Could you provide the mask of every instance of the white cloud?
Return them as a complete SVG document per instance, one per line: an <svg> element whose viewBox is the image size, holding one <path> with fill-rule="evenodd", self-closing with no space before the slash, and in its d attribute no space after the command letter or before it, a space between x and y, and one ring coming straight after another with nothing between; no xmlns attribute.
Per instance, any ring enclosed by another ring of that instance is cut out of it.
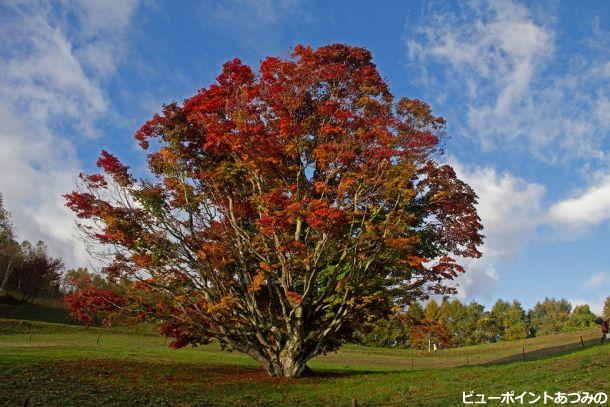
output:
<svg viewBox="0 0 610 407"><path fill-rule="evenodd" d="M600 95L596 103L595 108L595 114L598 121L604 125L602 126L608 127L610 124L610 100L606 97Z"/></svg>
<svg viewBox="0 0 610 407"><path fill-rule="evenodd" d="M500 282L500 277L495 268L493 263L486 258L474 260L462 260L461 264L465 267L466 272L458 277L455 282L457 283L457 297L462 300L466 300L474 298L486 300L490 300L494 299L494 289Z"/></svg>
<svg viewBox="0 0 610 407"><path fill-rule="evenodd" d="M484 227L485 240L482 249L483 254L482 258L465 262L468 271L458 279L460 297L468 297L485 295L490 296L493 286L501 280L493 264L502 261L514 259L527 242L527 238L533 235L536 229L544 220L544 211L540 205L545 192L544 187L540 184L528 182L507 172L499 174L495 169L487 167L468 168L455 160L451 160L458 177L470 185L479 196L477 210Z"/></svg>
<svg viewBox="0 0 610 407"><path fill-rule="evenodd" d="M550 207L548 213L549 223L568 232L574 232L581 231L589 227L597 225L610 219L610 176L605 176L597 183L578 195L558 202Z"/></svg>
<svg viewBox="0 0 610 407"><path fill-rule="evenodd" d="M603 178L595 185L573 198L563 200L549 206L544 206L545 189L542 185L522 179L508 172L499 173L492 167L468 167L452 158L449 161L459 177L471 186L479 197L477 209L483 225L485 238L482 250L483 256L479 259L461 259L468 272L457 278L459 298L471 298L475 297L489 299L493 298L493 290L501 280L501 275L495 270L498 262L515 260L525 245L538 235L539 227L552 226L557 233L553 237L572 239L592 227L610 219L610 176ZM600 301L588 303L593 307L599 307L610 288L610 274L601 272L588 277L581 285L581 290L586 291L589 298L594 298Z"/></svg>
<svg viewBox="0 0 610 407"><path fill-rule="evenodd" d="M422 24L414 24L406 43L412 64L430 97L441 94L453 103L447 116L466 117L462 133L479 141L483 148L525 149L548 162L571 157L584 157L597 160L604 157L602 142L610 130L605 96L601 90L609 88L607 51L587 49L586 57L574 53L567 64L563 59L566 54L558 52L557 33L545 22L552 21L552 9L544 10L544 18L539 18L524 5L511 1L494 0L489 2L472 1L463 3L454 10L443 12L437 10L421 19Z"/></svg>
<svg viewBox="0 0 610 407"><path fill-rule="evenodd" d="M541 201L545 193L545 189L542 185L524 180L508 172L498 173L494 168L486 167L469 168L455 161L452 165L458 176L472 187L478 195L478 201L477 210L484 226L485 241L483 248L486 257L496 259L509 259L514 257L525 243L523 237L541 224L544 211L541 206Z"/></svg>
<svg viewBox="0 0 610 407"><path fill-rule="evenodd" d="M51 25L40 15L25 15L12 26L5 26L4 29L11 30L17 39L15 46L17 54L0 62L4 74L2 80L2 100L26 112L33 123L48 123L53 120L63 120L68 119L76 121L80 128L89 134L93 133L91 118L95 118L107 108L105 98L101 89L84 72L81 64L74 54L71 43L59 29Z"/></svg>
<svg viewBox="0 0 610 407"><path fill-rule="evenodd" d="M110 3L106 0L78 0L70 4L70 8L76 15L77 26L73 28L72 38L75 48L75 52L82 64L88 68L96 76L103 78L110 76L116 70L119 60L123 55L125 51L123 38L140 0L128 0L114 1Z"/></svg>
<svg viewBox="0 0 610 407"><path fill-rule="evenodd" d="M593 312L598 315L602 314L604 302L610 291L610 273L606 272L598 272L591 275L582 281L580 288L581 296L588 299L587 300L580 298L569 300L574 305L588 304Z"/></svg>
<svg viewBox="0 0 610 407"><path fill-rule="evenodd" d="M0 191L4 196L5 204L12 213L20 238L35 241L41 239L46 242L54 256L62 256L69 266L86 264L88 258L83 247L74 237L74 217L64 206L62 195L74 188L75 176L81 171L73 140L82 136L95 136L95 122L109 112L108 100L99 82L115 70L124 31L135 6L135 2L113 2L111 7L107 3L91 1L56 3L18 1L6 4L4 9L9 15L0 26L0 36L3 46L0 56L0 172ZM76 28L68 24L67 14L75 15Z"/></svg>
<svg viewBox="0 0 610 407"><path fill-rule="evenodd" d="M586 290L593 290L600 289L604 285L610 284L610 274L604 272L600 272L593 275L587 279L582 283L582 288Z"/></svg>

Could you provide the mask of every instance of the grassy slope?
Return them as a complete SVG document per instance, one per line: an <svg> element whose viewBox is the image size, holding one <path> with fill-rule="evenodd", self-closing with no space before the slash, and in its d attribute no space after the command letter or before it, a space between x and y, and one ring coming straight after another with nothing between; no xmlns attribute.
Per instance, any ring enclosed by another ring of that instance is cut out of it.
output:
<svg viewBox="0 0 610 407"><path fill-rule="evenodd" d="M73 320L69 318L64 304L61 299L53 299L49 300L41 299L37 299L35 303L21 304L17 305L0 303L0 318L50 322L65 324L77 324Z"/></svg>
<svg viewBox="0 0 610 407"><path fill-rule="evenodd" d="M435 355L405 350L376 349L350 346L335 354L317 358L310 364L318 376L299 380L270 379L251 359L239 354L222 352L215 346L174 350L168 349L163 338L149 335L137 335L99 329L86 330L65 325L9 321L0 321L0 398L0 402L9 405L20 404L29 397L31 405L266 405L348 405L352 397L357 397L360 405L461 405L461 391L466 390L485 391L488 395L499 394L508 390L536 392L582 390L610 392L610 346L591 346L579 351L580 339L577 333L535 338L520 342L486 345L444 351ZM558 356L548 356L533 360L497 363L510 355L520 354L524 345L528 357L541 357L544 349L558 345L573 348ZM458 367L464 364L466 354L470 363L489 363L485 365ZM590 329L583 334L584 340L597 334ZM95 344L100 333L100 344Z"/></svg>

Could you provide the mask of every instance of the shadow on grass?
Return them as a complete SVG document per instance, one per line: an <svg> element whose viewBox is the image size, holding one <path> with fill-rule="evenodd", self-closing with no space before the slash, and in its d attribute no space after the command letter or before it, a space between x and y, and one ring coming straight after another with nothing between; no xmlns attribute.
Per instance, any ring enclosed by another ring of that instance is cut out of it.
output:
<svg viewBox="0 0 610 407"><path fill-rule="evenodd" d="M559 355L564 355L574 353L589 347L595 346L601 344L601 338L593 338L585 340L571 343L548 347L541 349L533 350L511 355L480 364L481 365L493 365L521 361L540 360Z"/></svg>
<svg viewBox="0 0 610 407"><path fill-rule="evenodd" d="M329 369L317 368L309 371L307 375L303 378L310 378L314 379L317 378L321 379L334 378L341 378L354 377L364 375L384 375L390 373L395 373L403 371L401 370L386 371L372 370L355 370L347 369L343 370L339 369Z"/></svg>
<svg viewBox="0 0 610 407"><path fill-rule="evenodd" d="M69 317L65 308L54 305L24 303L26 304L0 304L0 318L44 322L58 323L72 325L77 325L77 323Z"/></svg>
<svg viewBox="0 0 610 407"><path fill-rule="evenodd" d="M144 381L150 384L159 386L172 383L185 385L192 384L200 384L206 386L231 386L261 383L275 384L304 382L308 383L322 381L328 379L337 379L369 375L381 375L395 372L360 370L346 370L317 368L301 378L271 377L262 367L214 363L180 362L171 360L159 361L151 361L104 358L96 359L61 360L53 363L37 363L29 366L22 370L16 369L4 379L18 380L30 377L43 376L50 378L57 382L85 383L93 383L97 381L116 381L124 383L140 383Z"/></svg>

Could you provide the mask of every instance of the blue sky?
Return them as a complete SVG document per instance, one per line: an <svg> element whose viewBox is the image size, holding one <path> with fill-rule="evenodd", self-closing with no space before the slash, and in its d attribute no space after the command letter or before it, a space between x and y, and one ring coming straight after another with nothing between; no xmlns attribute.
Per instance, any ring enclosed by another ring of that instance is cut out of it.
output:
<svg viewBox="0 0 610 407"><path fill-rule="evenodd" d="M287 56L293 46L299 43L315 46L338 42L367 47L395 95L420 98L448 120L449 141L445 158L480 195L479 209L487 237L482 260L467 262L468 272L459 279L460 296L488 304L498 298L519 298L527 307L546 296L564 297L575 303L589 303L597 313L610 290L610 5L604 1L545 1L539 2L491 1L451 2L419 1L357 2L249 1L202 2L124 1L85 1L37 2L10 1L0 4L0 188L22 239L45 240L53 253L63 256L69 266L88 265L88 256L76 237L73 216L63 206L62 194L72 189L78 172L93 170L100 149L108 149L130 164L136 172L144 172L144 162L133 140L133 132L165 102L182 100L213 81L224 61L237 57L254 66L267 55Z"/></svg>

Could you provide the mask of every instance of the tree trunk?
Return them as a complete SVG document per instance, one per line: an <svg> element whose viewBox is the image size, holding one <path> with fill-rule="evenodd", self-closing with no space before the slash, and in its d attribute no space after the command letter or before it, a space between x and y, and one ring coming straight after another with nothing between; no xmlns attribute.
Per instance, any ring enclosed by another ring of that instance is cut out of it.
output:
<svg viewBox="0 0 610 407"><path fill-rule="evenodd" d="M297 378L305 376L311 373L311 369L306 365L309 358L301 343L292 341L287 343L280 353L276 354L271 357L257 352L247 352L251 357L259 362L272 377L278 377Z"/></svg>
<svg viewBox="0 0 610 407"><path fill-rule="evenodd" d="M284 356L280 356L276 361L269 363L266 367L269 374L274 377L299 378L311 373L311 371L304 360L298 357Z"/></svg>
<svg viewBox="0 0 610 407"><path fill-rule="evenodd" d="M307 363L303 358L304 355L295 355L287 354L280 357L280 363L283 377L298 378L304 376L308 373L310 373L310 369L308 368Z"/></svg>
<svg viewBox="0 0 610 407"><path fill-rule="evenodd" d="M0 293L2 293L7 282L12 272L11 265L12 267L13 256L11 256L6 267L3 277L2 282L0 285Z"/></svg>

